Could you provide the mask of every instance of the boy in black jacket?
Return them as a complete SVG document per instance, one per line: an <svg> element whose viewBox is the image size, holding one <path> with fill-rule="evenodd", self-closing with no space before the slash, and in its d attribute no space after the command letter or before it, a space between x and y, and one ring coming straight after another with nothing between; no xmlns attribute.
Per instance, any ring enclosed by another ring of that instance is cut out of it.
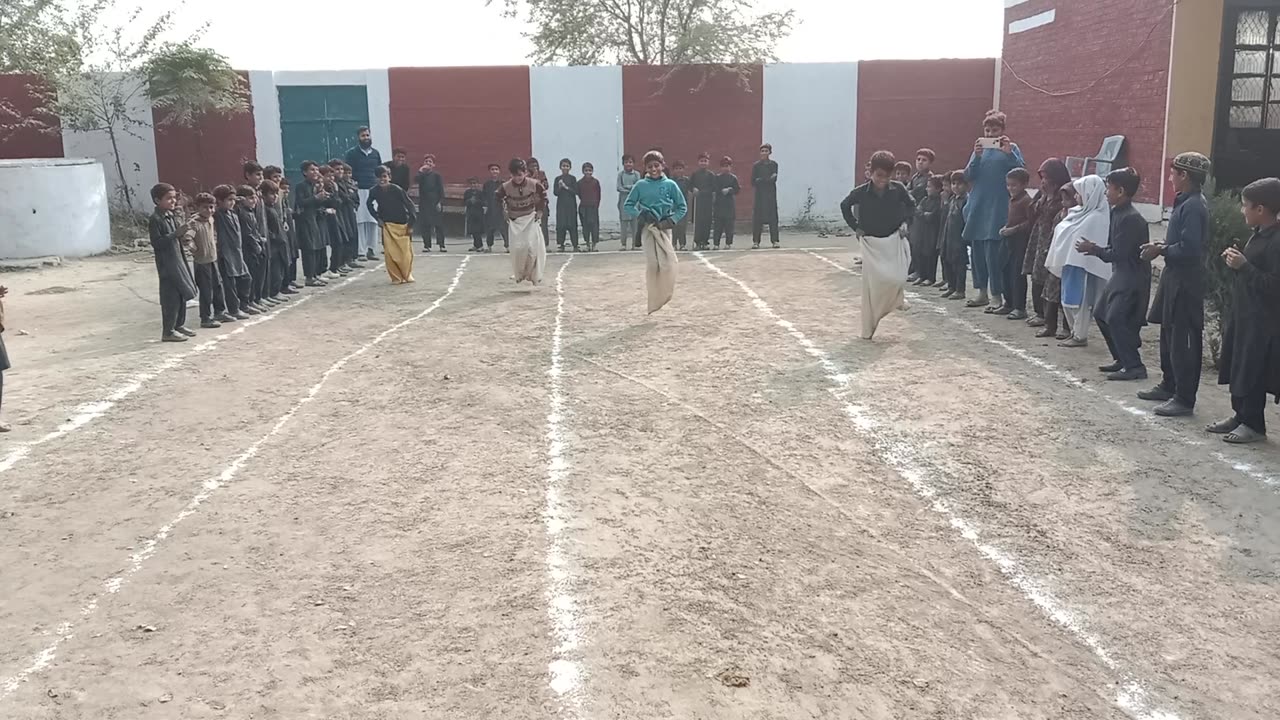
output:
<svg viewBox="0 0 1280 720"><path fill-rule="evenodd" d="M484 244L485 216L484 194L477 177L468 178L468 188L463 195L464 219L467 234L473 239L473 245L469 252L483 252L485 248Z"/></svg>

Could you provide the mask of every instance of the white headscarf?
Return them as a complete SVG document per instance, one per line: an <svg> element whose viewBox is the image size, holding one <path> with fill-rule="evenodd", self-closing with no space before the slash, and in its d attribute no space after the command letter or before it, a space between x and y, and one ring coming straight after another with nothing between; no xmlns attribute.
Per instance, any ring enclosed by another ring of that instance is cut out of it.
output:
<svg viewBox="0 0 1280 720"><path fill-rule="evenodd" d="M1106 198L1104 181L1096 174L1073 180L1073 186L1080 198L1080 204L1070 210L1065 218L1055 227L1053 240L1046 258L1046 268L1056 276L1061 277L1065 266L1069 265L1082 268L1090 274L1108 281L1112 274L1110 264L1096 257L1079 252L1075 246L1080 239L1087 239L1105 248L1109 245L1110 209Z"/></svg>

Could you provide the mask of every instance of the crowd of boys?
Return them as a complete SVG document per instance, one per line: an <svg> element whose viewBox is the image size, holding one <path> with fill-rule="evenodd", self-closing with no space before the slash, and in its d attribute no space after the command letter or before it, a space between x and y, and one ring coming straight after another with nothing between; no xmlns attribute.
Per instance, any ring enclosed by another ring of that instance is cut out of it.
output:
<svg viewBox="0 0 1280 720"><path fill-rule="evenodd" d="M693 248L699 251L733 247L737 194L742 190L730 156L720 158L718 174L711 169L712 156L704 152L699 155L696 169L690 174L684 161L676 160L665 170L685 194L690 210L687 218L676 227L672 236L677 249L689 250L688 225L693 223ZM549 231L550 201L554 197L555 238L558 251L596 251L600 238L600 207L605 195L592 163L585 162L580 166L581 177L573 175L573 162L567 157L558 162L559 174L551 181L535 157L525 160L528 175L539 183L549 201L539 209L544 243L549 249L552 236ZM395 148L389 167L392 182L408 192L412 184L416 185L420 210L417 228L426 252L432 251L432 239L440 252L446 252L443 212L447 187L432 154L426 154L416 175L411 175L405 148ZM505 181L500 164L491 162L483 185L478 177L469 177L462 199L465 234L473 240L469 252L491 252L499 236L508 249L507 221L498 193ZM753 164L750 183L754 191L753 248L760 248L765 225L769 227L772 248L780 247L777 200L778 163L771 159L772 147L767 143L761 146L759 160ZM623 205L633 187L642 179L633 155L625 154L616 181L617 204L621 223L621 249L641 249L640 230L636 221L623 213Z"/></svg>
<svg viewBox="0 0 1280 720"><path fill-rule="evenodd" d="M159 278L163 342L184 342L195 334L186 323L186 302L199 297L200 328L214 328L270 311L306 287L320 287L365 265L359 252L356 223L359 195L348 164L334 159L323 166L309 160L301 165L304 178L295 191L279 166L262 167L254 161L244 162L242 183L237 186L223 184L195 196L180 207L178 192L169 183L158 183L150 192L156 208L148 224Z"/></svg>

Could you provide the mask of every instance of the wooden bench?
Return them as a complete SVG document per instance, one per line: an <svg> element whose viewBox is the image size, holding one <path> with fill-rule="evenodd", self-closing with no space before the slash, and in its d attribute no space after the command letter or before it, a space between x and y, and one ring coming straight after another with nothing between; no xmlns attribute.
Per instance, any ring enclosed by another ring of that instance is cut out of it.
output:
<svg viewBox="0 0 1280 720"><path fill-rule="evenodd" d="M470 186L465 183L444 183L444 190L444 209L445 213L461 215L466 208L462 203L462 196L465 195ZM422 202L418 195L418 187L416 183L409 190L409 196L417 204L421 206Z"/></svg>

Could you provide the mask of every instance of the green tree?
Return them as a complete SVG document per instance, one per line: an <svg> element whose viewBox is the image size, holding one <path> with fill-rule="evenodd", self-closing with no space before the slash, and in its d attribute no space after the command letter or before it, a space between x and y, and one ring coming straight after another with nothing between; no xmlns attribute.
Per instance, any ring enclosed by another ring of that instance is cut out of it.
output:
<svg viewBox="0 0 1280 720"><path fill-rule="evenodd" d="M776 44L789 35L794 23L794 11L760 12L753 0L503 0L509 16L525 15L533 30L525 34L535 47L530 59L539 64L595 65L600 64L679 65L706 64L743 72L744 66L774 61Z"/></svg>
<svg viewBox="0 0 1280 720"><path fill-rule="evenodd" d="M46 110L59 119L63 130L103 133L108 138L125 208L135 209L135 202L120 151L120 141L127 135L138 136L140 128L150 124L150 112L143 119L131 112L143 99L163 112L163 122L189 126L206 113L240 113L248 110L246 83L218 53L195 46L190 38L175 41L165 39L178 8L174 7L150 20L139 6L122 13L114 0L94 0L70 9L54 0L18 0L21 12L11 13L12 35L19 40L11 54L14 67L40 76L41 82L30 86L31 95L38 97ZM16 118L0 109L0 127L32 122L31 117ZM42 42L55 50L31 49ZM7 37L0 28L0 41Z"/></svg>

